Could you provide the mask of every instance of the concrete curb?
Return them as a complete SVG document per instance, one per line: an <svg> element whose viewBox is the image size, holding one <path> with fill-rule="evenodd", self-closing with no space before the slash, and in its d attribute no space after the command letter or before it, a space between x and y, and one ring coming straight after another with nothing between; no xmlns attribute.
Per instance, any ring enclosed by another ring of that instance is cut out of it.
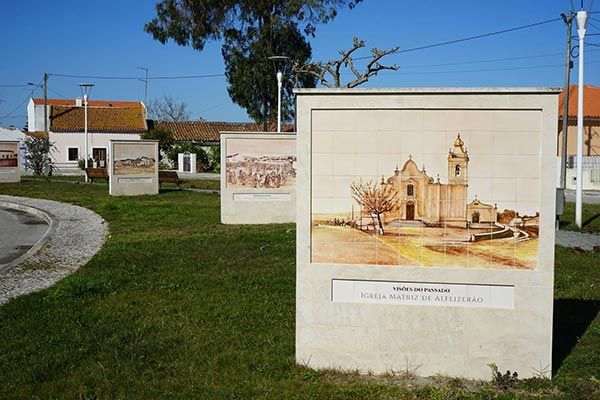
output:
<svg viewBox="0 0 600 400"><path fill-rule="evenodd" d="M28 252L27 265L23 265L24 258L20 257L18 262L10 268L3 268L0 274L0 305L16 297L48 288L60 280L73 273L89 262L94 255L101 249L108 236L108 227L105 221L96 213L86 208L70 204L50 200L0 195L0 203L8 203L16 209L34 213L45 219L49 218L53 222L44 236L44 243L40 242L35 252Z"/></svg>
<svg viewBox="0 0 600 400"><path fill-rule="evenodd" d="M36 242L34 246L21 256L10 262L0 267L0 273L9 269L21 263L36 253L48 240L56 230L57 220L50 214L40 209L22 204L14 203L0 200L0 207L9 208L25 212L44 220L48 223L48 228L42 237Z"/></svg>

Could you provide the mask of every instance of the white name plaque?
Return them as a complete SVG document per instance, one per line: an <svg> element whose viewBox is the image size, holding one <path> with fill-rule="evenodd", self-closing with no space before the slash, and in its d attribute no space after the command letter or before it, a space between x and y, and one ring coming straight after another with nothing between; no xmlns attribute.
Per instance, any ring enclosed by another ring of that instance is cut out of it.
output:
<svg viewBox="0 0 600 400"><path fill-rule="evenodd" d="M129 178L123 177L125 178L118 178L118 182L121 183L150 183L151 185L152 181L152 178Z"/></svg>
<svg viewBox="0 0 600 400"><path fill-rule="evenodd" d="M382 281L332 279L332 302L383 304L414 305L464 307L514 309L514 286L496 285L462 284Z"/></svg>
<svg viewBox="0 0 600 400"><path fill-rule="evenodd" d="M234 193L233 197L234 201L291 201L291 193Z"/></svg>
<svg viewBox="0 0 600 400"><path fill-rule="evenodd" d="M6 169L8 168L0 168L0 173L13 174L16 172L16 169L12 168Z"/></svg>

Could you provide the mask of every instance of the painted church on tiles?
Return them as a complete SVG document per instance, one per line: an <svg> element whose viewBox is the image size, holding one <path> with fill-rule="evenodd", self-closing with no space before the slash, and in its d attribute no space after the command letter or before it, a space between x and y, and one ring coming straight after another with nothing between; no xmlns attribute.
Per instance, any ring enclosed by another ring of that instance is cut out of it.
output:
<svg viewBox="0 0 600 400"><path fill-rule="evenodd" d="M439 226L444 224L455 227L461 227L465 228L471 224L494 224L497 220L497 207L482 203L476 198L467 204L469 154L459 133L452 147L449 151L447 159L449 183L445 184L441 183L438 175L437 179L428 176L424 165L421 170L410 156L401 169L396 168L394 175L385 180L382 177L382 185L394 185L398 198L398 205L396 210L384 216L386 222L399 218L402 221L419 221L428 226Z"/></svg>

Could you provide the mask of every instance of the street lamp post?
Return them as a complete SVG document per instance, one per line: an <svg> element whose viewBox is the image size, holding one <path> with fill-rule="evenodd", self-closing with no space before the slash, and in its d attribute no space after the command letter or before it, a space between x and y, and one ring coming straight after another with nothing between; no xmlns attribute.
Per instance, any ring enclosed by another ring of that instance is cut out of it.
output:
<svg viewBox="0 0 600 400"><path fill-rule="evenodd" d="M87 170L88 166L89 155L88 132L88 99L92 88L95 84L85 83L80 83L81 92L83 97L84 111L84 165L86 172L85 181L88 182Z"/></svg>
<svg viewBox="0 0 600 400"><path fill-rule="evenodd" d="M579 47L578 80L578 101L577 132L577 154L576 177L576 224L580 229L582 226L582 201L583 179L583 105L584 83L584 40L586 31L587 13L584 9L577 12L576 17L578 27Z"/></svg>
<svg viewBox="0 0 600 400"><path fill-rule="evenodd" d="M282 83L283 73L278 69L276 75L278 87L278 109L277 132L281 134L281 107L282 87ZM286 56L272 56L268 59L270 59L276 62L279 61L284 61L290 58Z"/></svg>
<svg viewBox="0 0 600 400"><path fill-rule="evenodd" d="M277 132L280 133L281 131L281 100L282 80L282 76L283 76L282 72L278 71L276 77L277 75L278 91L278 115L277 128Z"/></svg>

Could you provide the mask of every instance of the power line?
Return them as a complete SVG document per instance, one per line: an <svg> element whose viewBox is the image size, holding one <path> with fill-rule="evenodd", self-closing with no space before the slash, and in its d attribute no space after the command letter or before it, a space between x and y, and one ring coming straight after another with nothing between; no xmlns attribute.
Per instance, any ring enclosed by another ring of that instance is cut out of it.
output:
<svg viewBox="0 0 600 400"><path fill-rule="evenodd" d="M55 90L50 88L51 87L47 87L47 90L52 92L63 98L67 98L68 97Z"/></svg>
<svg viewBox="0 0 600 400"><path fill-rule="evenodd" d="M478 35L447 41L433 44L415 47L403 50L398 50L392 54L398 54L421 50L453 44L464 42L468 41L492 36L515 31L542 25L561 20L561 18L556 18L547 20L511 28ZM373 57L367 56L365 57L356 58L353 60L369 59Z"/></svg>
<svg viewBox="0 0 600 400"><path fill-rule="evenodd" d="M441 74L464 73L489 72L499 71L518 70L536 69L545 68L549 68L564 67L564 64L546 64L544 65L527 66L519 67L493 68L485 69L456 70L433 71L413 72L401 73L403 72L379 73L385 75L418 75ZM586 64L595 64L600 63L600 61L586 61Z"/></svg>
<svg viewBox="0 0 600 400"><path fill-rule="evenodd" d="M587 24L588 22L588 26L589 25L595 28L596 29L600 30L600 28L594 24L592 23L588 20Z"/></svg>
<svg viewBox="0 0 600 400"><path fill-rule="evenodd" d="M81 75L62 74L52 73L48 73L49 76L70 78L91 79L114 80L139 80L139 77L123 76L103 76ZM204 78L221 77L226 75L221 73L221 74L192 75L172 76L166 76L148 77L147 80L160 80L183 79L197 79Z"/></svg>
<svg viewBox="0 0 600 400"><path fill-rule="evenodd" d="M518 60L537 58L541 58L554 56L563 55L563 52L550 53L525 56L511 57L490 59L476 60L456 62L443 63L435 64L411 65L405 66L400 66L401 70L405 69L416 68L435 67L442 66L465 65L496 62Z"/></svg>
<svg viewBox="0 0 600 400"><path fill-rule="evenodd" d="M34 92L38 89L42 81L41 81L36 85L32 85L34 86L29 95L16 107L10 112L4 116L0 117L0 119L4 119L9 117L15 112L28 101L32 97Z"/></svg>
<svg viewBox="0 0 600 400"><path fill-rule="evenodd" d="M31 85L25 84L2 84L0 87L26 87Z"/></svg>

